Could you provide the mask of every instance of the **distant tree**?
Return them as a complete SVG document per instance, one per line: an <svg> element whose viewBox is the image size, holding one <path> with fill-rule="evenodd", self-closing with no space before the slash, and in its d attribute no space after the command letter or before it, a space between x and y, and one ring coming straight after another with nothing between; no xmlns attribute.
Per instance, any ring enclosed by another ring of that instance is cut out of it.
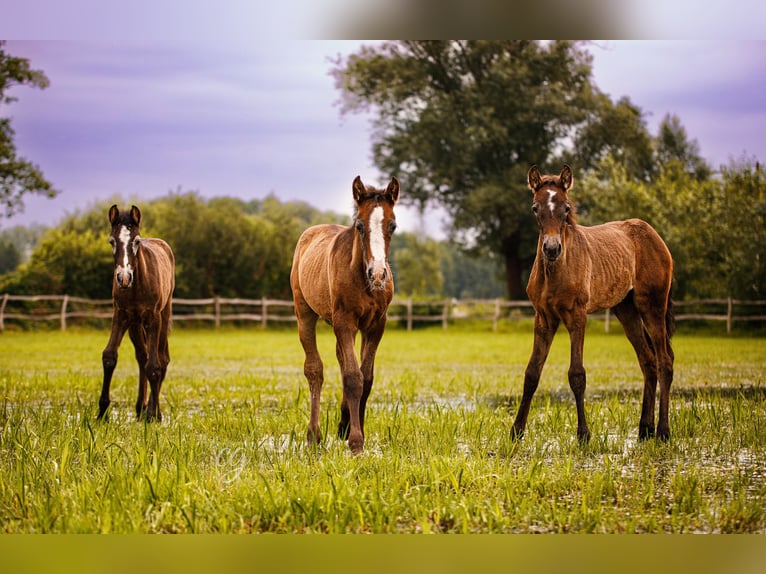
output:
<svg viewBox="0 0 766 574"><path fill-rule="evenodd" d="M598 94L595 98L597 105L591 109L585 122L577 131L574 146L577 158L576 165L583 172L595 169L602 160L608 157L622 165L630 178L642 181L649 181L655 173L655 161L652 137L650 136L642 110L624 97L614 104L606 95Z"/></svg>
<svg viewBox="0 0 766 574"><path fill-rule="evenodd" d="M29 192L54 197L58 192L44 177L38 166L18 155L14 142L14 133L9 117L0 117L0 199L4 210L1 214L8 218L23 207L23 196ZM0 40L0 106L6 106L17 99L6 94L12 86L27 85L43 89L49 85L49 80L42 71L31 69L28 59L11 56L4 49L5 42Z"/></svg>
<svg viewBox="0 0 766 574"><path fill-rule="evenodd" d="M397 295L418 297L439 296L443 294L444 280L441 268L441 252L439 244L436 240L421 237L412 233L397 232L393 237L391 247L391 265L395 280L395 287Z"/></svg>
<svg viewBox="0 0 766 574"><path fill-rule="evenodd" d="M708 164L700 155L698 142L694 140L689 140L685 129L682 125L679 118L674 114L667 114L663 119L659 127L659 131L655 139L656 155L656 160L659 165L666 165L674 161L680 162L683 171L700 181L708 179L712 176L712 170Z"/></svg>
<svg viewBox="0 0 766 574"><path fill-rule="evenodd" d="M0 283L0 290L20 294L67 294L75 296L94 298L111 298L111 283L109 279L113 270L113 257L109 244L92 231L87 231L83 233L62 231L61 229L51 229L44 236L28 261L19 266L16 271L5 276Z"/></svg>
<svg viewBox="0 0 766 574"><path fill-rule="evenodd" d="M0 238L0 276L16 269L21 262L21 253L14 243L9 239Z"/></svg>

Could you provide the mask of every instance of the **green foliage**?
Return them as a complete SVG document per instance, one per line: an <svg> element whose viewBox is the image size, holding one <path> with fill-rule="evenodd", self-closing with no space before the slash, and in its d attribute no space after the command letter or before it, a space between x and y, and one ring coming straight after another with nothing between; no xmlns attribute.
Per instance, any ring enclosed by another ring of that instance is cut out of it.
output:
<svg viewBox="0 0 766 574"><path fill-rule="evenodd" d="M679 299L731 297L745 299L763 299L766 276L763 263L766 256L766 200L763 189L763 175L752 160L733 162L722 170L719 178L702 178L706 166L695 161L693 155L686 158L672 158L662 165L651 182L639 181L629 175L626 167L611 157L605 158L594 171L577 180L571 195L577 206L580 223L590 225L612 220L636 217L646 220L654 226L669 246L675 262L675 297Z"/></svg>
<svg viewBox="0 0 766 574"><path fill-rule="evenodd" d="M113 258L109 244L93 231L75 232L53 229L45 234L28 262L23 264L0 283L0 290L21 294L68 294L74 296L102 299L111 297L111 283L109 279L113 271Z"/></svg>
<svg viewBox="0 0 766 574"><path fill-rule="evenodd" d="M301 203L282 204L272 197L262 201L246 203L241 200L227 197L204 200L196 192L178 193L140 204L143 216L141 234L146 237L162 237L172 246L176 257L176 298L205 298L215 296L257 298L263 297L290 299L289 276L294 247L301 232L313 222L347 222L349 218L319 211ZM0 291L21 294L65 294L95 298L111 298L111 276L113 272L113 258L107 241L109 230L107 211L112 202L127 206L131 203L113 198L96 204L84 212L70 215L56 229L47 230L29 259L12 272L0 277Z"/></svg>
<svg viewBox="0 0 766 574"><path fill-rule="evenodd" d="M0 199L5 217L9 217L23 207L23 194L35 193L54 197L58 192L44 177L39 167L22 157L18 156L13 139L15 134L9 117L0 117ZM8 95L6 91L14 86L23 85L44 89L50 83L42 71L31 69L28 59L11 56L3 48L5 42L0 39L0 106L4 107L17 99Z"/></svg>

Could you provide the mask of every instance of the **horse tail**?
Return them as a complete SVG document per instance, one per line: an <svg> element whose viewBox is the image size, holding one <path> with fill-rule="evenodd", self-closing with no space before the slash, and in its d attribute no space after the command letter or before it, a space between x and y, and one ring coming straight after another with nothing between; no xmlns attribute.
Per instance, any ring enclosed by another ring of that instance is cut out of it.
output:
<svg viewBox="0 0 766 574"><path fill-rule="evenodd" d="M668 339L672 338L675 331L675 321L673 300L672 295L673 287L672 280L668 292L665 317L666 329L668 335Z"/></svg>

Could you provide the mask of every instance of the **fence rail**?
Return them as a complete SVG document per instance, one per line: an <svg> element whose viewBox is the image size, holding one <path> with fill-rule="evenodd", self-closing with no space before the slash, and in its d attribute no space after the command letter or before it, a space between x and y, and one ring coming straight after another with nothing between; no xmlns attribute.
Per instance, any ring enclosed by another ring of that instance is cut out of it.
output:
<svg viewBox="0 0 766 574"><path fill-rule="evenodd" d="M389 308L388 320L403 322L408 330L412 330L415 323L429 322L440 323L445 331L451 321L471 320L492 322L492 329L496 330L501 320L513 320L534 315L530 301L511 301L500 299L452 299L420 301L409 298L395 298ZM293 301L266 298L256 299L214 297L203 299L173 298L173 321L212 321L217 328L224 321L245 321L260 322L264 328L271 322L294 322ZM13 295L5 293L0 300L0 331L5 330L5 320L24 321L57 321L62 331L66 329L68 321L75 318L108 319L112 317L112 299L90 299L65 295ZM760 308L766 307L766 301L753 301L725 298L673 302L676 309L676 321L702 320L707 321L725 321L727 332L731 332L734 322L766 321L766 314L739 315L735 313L735 307ZM604 319L606 332L610 330L611 316L608 310L593 316ZM9 303L22 303L25 309L15 311L9 308ZM691 312L679 313L682 309L691 309Z"/></svg>

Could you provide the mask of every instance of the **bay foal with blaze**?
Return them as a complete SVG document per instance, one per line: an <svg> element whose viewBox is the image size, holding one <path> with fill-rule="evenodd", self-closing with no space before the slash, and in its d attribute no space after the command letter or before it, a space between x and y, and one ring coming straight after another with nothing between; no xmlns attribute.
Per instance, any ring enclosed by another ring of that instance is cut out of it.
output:
<svg viewBox="0 0 766 574"><path fill-rule="evenodd" d="M134 347L139 369L138 395L135 407L137 417L145 416L147 420L161 421L160 392L169 361L168 334L172 312L172 296L174 289L174 255L168 244L161 239L140 237L139 228L141 220L141 211L134 205L128 212L121 212L114 204L108 213L111 230L109 241L114 255L115 267L112 284L113 314L110 338L102 354L104 378L99 404L99 419L103 418L110 403L109 393L112 376L117 363L118 348L127 330ZM147 380L150 387L150 393L147 399Z"/></svg>
<svg viewBox="0 0 766 574"><path fill-rule="evenodd" d="M327 224L312 226L300 236L295 250L290 279L300 340L305 353L304 372L309 384L311 407L307 438L308 444L318 444L321 440L319 421L320 398L323 382L323 364L316 344L316 323L321 318L331 324L336 338L336 353L343 381L343 394L338 436L347 440L353 454L363 453L366 404L373 384L375 355L385 329L387 309L394 294L393 278L388 262L391 237L396 227L394 209L399 197L399 182L394 176L384 191L365 186L358 175L351 184L355 208L353 224L349 227ZM357 332L361 332L361 367L357 361L354 346Z"/></svg>
<svg viewBox="0 0 766 574"><path fill-rule="evenodd" d="M670 340L674 326L671 293L674 262L666 245L650 224L638 219L615 221L591 227L577 226L574 206L567 194L573 183L573 172L566 164L559 175L541 175L536 165L528 171L528 184L534 195L532 208L539 227L538 247L527 288L528 296L535 309L533 350L525 371L523 393L511 434L518 438L524 433L531 401L536 389L557 328L562 321L570 335L571 351L568 379L575 398L578 419L577 437L586 442L590 436L584 409L586 374L583 365L583 344L588 313L611 309L622 324L627 337L635 350L644 380L643 400L639 428L639 439L646 439L655 435L655 398L658 379L660 385L659 418L656 428L656 437L666 441L670 435L668 416L670 387L672 382L674 357Z"/></svg>

